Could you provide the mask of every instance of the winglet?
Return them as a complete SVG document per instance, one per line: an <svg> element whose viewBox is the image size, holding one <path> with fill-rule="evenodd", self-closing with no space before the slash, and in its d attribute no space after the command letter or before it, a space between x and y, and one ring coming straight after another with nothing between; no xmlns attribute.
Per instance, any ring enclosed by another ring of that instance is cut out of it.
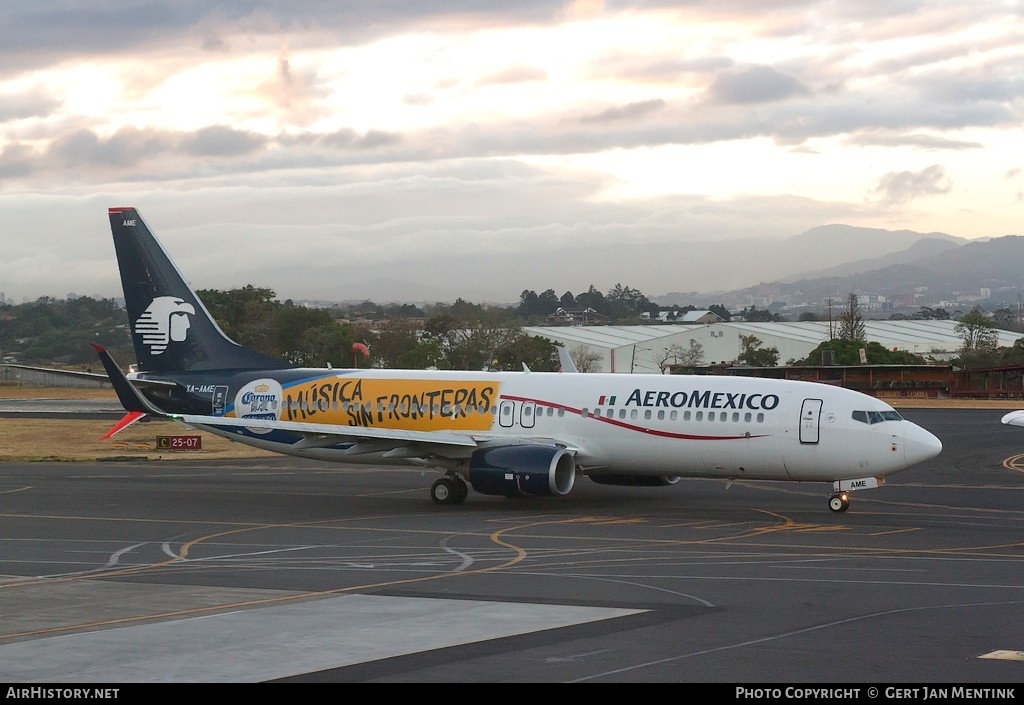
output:
<svg viewBox="0 0 1024 705"><path fill-rule="evenodd" d="M562 345L556 345L558 351L560 363L560 371L564 373L576 373L578 370L567 349Z"/></svg>

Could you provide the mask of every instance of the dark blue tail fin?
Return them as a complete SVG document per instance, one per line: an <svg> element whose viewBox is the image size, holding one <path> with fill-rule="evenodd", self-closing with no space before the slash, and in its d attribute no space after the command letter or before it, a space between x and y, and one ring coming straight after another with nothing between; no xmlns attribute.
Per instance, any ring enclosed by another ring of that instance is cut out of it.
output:
<svg viewBox="0 0 1024 705"><path fill-rule="evenodd" d="M228 338L184 279L134 207L116 207L108 211L139 371L163 373L232 369L280 369L290 367L287 363L241 346Z"/></svg>

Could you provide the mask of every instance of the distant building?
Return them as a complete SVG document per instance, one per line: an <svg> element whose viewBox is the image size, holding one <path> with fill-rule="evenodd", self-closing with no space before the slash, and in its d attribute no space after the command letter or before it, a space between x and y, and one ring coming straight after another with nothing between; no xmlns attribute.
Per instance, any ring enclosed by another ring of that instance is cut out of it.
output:
<svg viewBox="0 0 1024 705"><path fill-rule="evenodd" d="M731 322L623 326L605 325L598 326L524 327L524 333L545 337L566 347L571 352L583 348L600 356L595 371L619 373L662 373L666 364L674 364L673 356L699 345L703 355L702 365L731 364L742 351L742 338L751 335L762 342L764 348L777 348L780 367L790 361L804 359L814 349L831 338L834 332L827 321L775 322ZM964 343L957 333L955 320L901 320L895 321L865 320L866 339L880 344L887 349L917 354L929 362L945 364L958 355ZM1021 334L996 328L998 347L1012 347Z"/></svg>
<svg viewBox="0 0 1024 705"><path fill-rule="evenodd" d="M683 324L702 324L719 323L723 321L721 317L709 310L695 310L684 313L681 317L677 317L676 322Z"/></svg>
<svg viewBox="0 0 1024 705"><path fill-rule="evenodd" d="M599 313L594 309L590 307L580 310L570 310L560 307L554 312L545 318L554 325L569 326L602 325L609 321L609 317Z"/></svg>

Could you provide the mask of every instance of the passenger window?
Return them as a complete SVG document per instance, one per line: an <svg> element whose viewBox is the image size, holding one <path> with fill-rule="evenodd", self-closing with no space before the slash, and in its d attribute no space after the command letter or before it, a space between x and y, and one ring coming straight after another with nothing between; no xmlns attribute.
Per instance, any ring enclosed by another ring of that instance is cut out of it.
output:
<svg viewBox="0 0 1024 705"><path fill-rule="evenodd" d="M688 410L683 412L683 418L685 421L689 421L691 417L691 412ZM673 411L672 413L674 414L677 412Z"/></svg>
<svg viewBox="0 0 1024 705"><path fill-rule="evenodd" d="M714 421L715 419L715 412L708 412L708 420L710 421Z"/></svg>
<svg viewBox="0 0 1024 705"><path fill-rule="evenodd" d="M658 420L663 420L665 416L665 413L663 409L659 410L657 416Z"/></svg>
<svg viewBox="0 0 1024 705"><path fill-rule="evenodd" d="M652 412L648 409L649 410L645 410L644 415L645 420L650 420L652 416Z"/></svg>
<svg viewBox="0 0 1024 705"><path fill-rule="evenodd" d="M638 412L635 408L631 411L630 418L634 420L638 418Z"/></svg>
<svg viewBox="0 0 1024 705"><path fill-rule="evenodd" d="M702 421L703 417L703 412L701 411L697 411L695 415L695 420L698 421Z"/></svg>
<svg viewBox="0 0 1024 705"><path fill-rule="evenodd" d="M759 412L756 419L758 423L762 423L764 420L764 414L763 412Z"/></svg>
<svg viewBox="0 0 1024 705"><path fill-rule="evenodd" d="M744 421L746 422L750 422L752 418L752 414L750 412L746 412L744 415Z"/></svg>
<svg viewBox="0 0 1024 705"><path fill-rule="evenodd" d="M620 409L619 412L619 418L621 419L625 419L626 417L626 410L624 409Z"/></svg>
<svg viewBox="0 0 1024 705"><path fill-rule="evenodd" d="M676 410L672 410L670 413L670 420L674 421L675 420L676 420L678 415Z"/></svg>
<svg viewBox="0 0 1024 705"><path fill-rule="evenodd" d="M733 422L738 422L740 418L740 416L739 412L734 412L733 415Z"/></svg>

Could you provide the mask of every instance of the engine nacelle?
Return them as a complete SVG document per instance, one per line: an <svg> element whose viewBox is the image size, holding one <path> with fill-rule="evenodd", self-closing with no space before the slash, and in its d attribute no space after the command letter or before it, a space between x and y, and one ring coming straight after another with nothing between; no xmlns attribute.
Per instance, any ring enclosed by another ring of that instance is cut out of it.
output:
<svg viewBox="0 0 1024 705"><path fill-rule="evenodd" d="M541 445L513 445L476 450L469 461L468 480L475 491L487 495L501 495L509 497L532 496L556 496L568 494L573 486L575 478L575 462L572 454L564 449Z"/></svg>
<svg viewBox="0 0 1024 705"><path fill-rule="evenodd" d="M590 475L590 479L596 483L607 485L646 487L667 486L674 485L680 480L680 476L660 476L620 474L610 475L605 474L603 475Z"/></svg>

